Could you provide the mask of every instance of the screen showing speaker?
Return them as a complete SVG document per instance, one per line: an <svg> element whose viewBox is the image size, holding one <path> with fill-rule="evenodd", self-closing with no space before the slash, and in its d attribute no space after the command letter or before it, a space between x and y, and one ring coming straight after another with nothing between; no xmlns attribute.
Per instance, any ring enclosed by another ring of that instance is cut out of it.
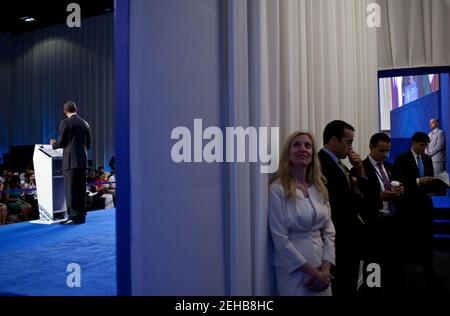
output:
<svg viewBox="0 0 450 316"><path fill-rule="evenodd" d="M403 106L407 106L416 102L420 102L421 99L431 94L439 91L439 84L440 74L425 74L421 75L412 75L383 78L379 78L379 94L380 120L381 130L386 131L391 131L391 121L390 117L391 111L395 110Z"/></svg>

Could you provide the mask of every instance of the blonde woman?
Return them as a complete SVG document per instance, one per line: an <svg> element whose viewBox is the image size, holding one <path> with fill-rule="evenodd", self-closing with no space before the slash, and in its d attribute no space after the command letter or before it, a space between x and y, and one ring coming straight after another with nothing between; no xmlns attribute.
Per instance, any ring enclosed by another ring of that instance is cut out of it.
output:
<svg viewBox="0 0 450 316"><path fill-rule="evenodd" d="M275 269L278 291L280 295L298 296L331 295L331 278L330 269L335 263L335 248L334 244L335 232L331 217L328 195L321 172L313 137L309 132L296 132L288 137L282 152L276 177L272 182L269 189L269 226L274 246L273 264Z"/></svg>

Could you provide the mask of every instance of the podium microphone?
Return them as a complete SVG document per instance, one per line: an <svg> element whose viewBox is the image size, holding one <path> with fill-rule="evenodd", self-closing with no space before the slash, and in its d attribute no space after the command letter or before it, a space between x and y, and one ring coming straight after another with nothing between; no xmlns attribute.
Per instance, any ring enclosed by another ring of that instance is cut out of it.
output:
<svg viewBox="0 0 450 316"><path fill-rule="evenodd" d="M58 128L56 128L52 131L54 132L46 139L46 143L49 144L51 139L57 139L58 132ZM44 148L42 144L41 147L42 148Z"/></svg>

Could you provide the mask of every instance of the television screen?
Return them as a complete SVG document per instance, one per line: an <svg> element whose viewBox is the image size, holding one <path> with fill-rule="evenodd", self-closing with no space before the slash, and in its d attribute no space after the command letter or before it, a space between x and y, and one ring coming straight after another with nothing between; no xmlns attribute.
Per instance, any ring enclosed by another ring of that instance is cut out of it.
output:
<svg viewBox="0 0 450 316"><path fill-rule="evenodd" d="M390 112L396 109L409 104L422 98L434 92L439 91L439 74L424 74L426 75L406 76L402 76L379 79L379 94L380 118L381 130L386 131L391 131L390 120Z"/></svg>

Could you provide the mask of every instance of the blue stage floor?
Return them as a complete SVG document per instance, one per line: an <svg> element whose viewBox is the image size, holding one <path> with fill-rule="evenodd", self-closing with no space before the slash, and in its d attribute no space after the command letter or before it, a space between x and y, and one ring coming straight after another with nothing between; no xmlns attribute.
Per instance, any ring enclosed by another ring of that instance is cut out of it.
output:
<svg viewBox="0 0 450 316"><path fill-rule="evenodd" d="M84 225L42 225L26 223L13 224L0 227L0 295L20 295L33 296L37 295L76 296L85 296L100 295L104 296L117 295L116 268L116 242L115 209L88 212L87 221ZM67 267L71 262L79 265L81 269L81 288L68 288L66 281L72 271L66 272Z"/></svg>
<svg viewBox="0 0 450 316"><path fill-rule="evenodd" d="M450 209L450 198L447 196L436 196L432 197L434 207L437 208L446 208Z"/></svg>

